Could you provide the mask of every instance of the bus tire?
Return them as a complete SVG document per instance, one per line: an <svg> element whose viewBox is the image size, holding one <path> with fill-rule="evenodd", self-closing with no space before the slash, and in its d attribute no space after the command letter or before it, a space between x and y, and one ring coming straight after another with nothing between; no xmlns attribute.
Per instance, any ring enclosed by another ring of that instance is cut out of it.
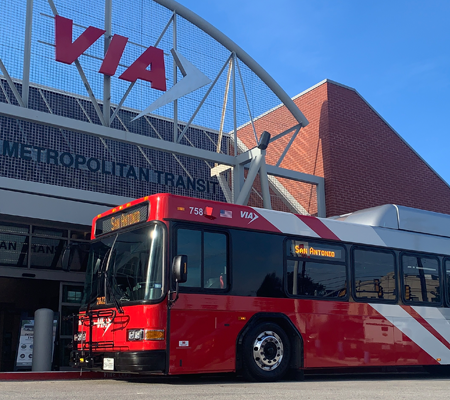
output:
<svg viewBox="0 0 450 400"><path fill-rule="evenodd" d="M242 343L242 372L245 379L252 381L271 382L280 380L284 377L289 367L291 352L291 345L288 336L280 326L274 323L268 322L263 322L253 327L246 333Z"/></svg>

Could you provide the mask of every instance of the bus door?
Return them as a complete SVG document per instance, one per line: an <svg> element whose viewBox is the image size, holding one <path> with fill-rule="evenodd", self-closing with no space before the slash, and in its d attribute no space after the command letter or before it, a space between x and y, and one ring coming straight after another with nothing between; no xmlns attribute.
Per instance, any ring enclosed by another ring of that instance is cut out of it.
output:
<svg viewBox="0 0 450 400"><path fill-rule="evenodd" d="M180 373L231 371L235 368L234 356L235 352L235 340L229 330L232 317L227 303L230 298L226 295L229 286L228 279L228 254L229 240L226 232L181 226L176 228L174 255L187 255L187 281L179 286L179 298L170 310L170 373Z"/></svg>

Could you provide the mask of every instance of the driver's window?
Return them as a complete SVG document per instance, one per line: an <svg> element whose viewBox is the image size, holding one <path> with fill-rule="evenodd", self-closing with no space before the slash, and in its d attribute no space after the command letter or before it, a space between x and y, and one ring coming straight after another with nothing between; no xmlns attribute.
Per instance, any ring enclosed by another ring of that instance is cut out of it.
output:
<svg viewBox="0 0 450 400"><path fill-rule="evenodd" d="M176 254L181 255L187 255L188 259L188 278L186 282L179 285L188 288L211 289L227 289L228 285L227 274L228 266L227 248L228 250L228 238L226 234L221 232L215 232L191 229L180 228L177 232L177 249Z"/></svg>

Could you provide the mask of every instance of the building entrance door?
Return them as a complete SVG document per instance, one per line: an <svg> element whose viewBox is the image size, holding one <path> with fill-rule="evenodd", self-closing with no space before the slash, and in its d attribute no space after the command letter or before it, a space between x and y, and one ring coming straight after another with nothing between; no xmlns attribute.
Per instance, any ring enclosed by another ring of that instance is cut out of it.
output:
<svg viewBox="0 0 450 400"><path fill-rule="evenodd" d="M0 277L0 371L14 371L18 350L20 332L21 320L30 317L34 317L34 313L37 309L44 308L48 308L58 312L59 302L60 282L47 280Z"/></svg>

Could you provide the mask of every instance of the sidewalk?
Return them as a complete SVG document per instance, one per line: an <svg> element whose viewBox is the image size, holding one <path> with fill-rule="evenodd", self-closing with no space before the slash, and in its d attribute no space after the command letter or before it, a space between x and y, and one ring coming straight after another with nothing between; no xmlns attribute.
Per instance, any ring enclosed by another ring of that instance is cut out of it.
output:
<svg viewBox="0 0 450 400"><path fill-rule="evenodd" d="M53 380L63 380L86 379L110 379L125 378L129 376L128 374L112 373L107 372L75 371L58 371L38 372L27 371L23 372L0 372L0 381L30 381Z"/></svg>

